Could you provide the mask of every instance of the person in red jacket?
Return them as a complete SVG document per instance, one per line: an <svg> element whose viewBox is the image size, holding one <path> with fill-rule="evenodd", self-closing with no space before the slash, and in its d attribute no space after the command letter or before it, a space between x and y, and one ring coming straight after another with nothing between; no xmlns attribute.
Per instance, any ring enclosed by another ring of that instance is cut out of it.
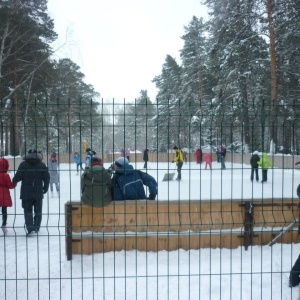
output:
<svg viewBox="0 0 300 300"><path fill-rule="evenodd" d="M12 207L12 201L9 189L11 189L15 188L16 184L13 183L9 175L7 172L9 168L9 164L8 160L4 158L0 158L0 207L2 207L2 226L1 228L5 236L7 234L7 230L6 226L7 222L7 207Z"/></svg>
<svg viewBox="0 0 300 300"><path fill-rule="evenodd" d="M211 155L210 153L206 153L204 157L205 164L205 168L206 170L208 165L211 170L212 168L212 162Z"/></svg>

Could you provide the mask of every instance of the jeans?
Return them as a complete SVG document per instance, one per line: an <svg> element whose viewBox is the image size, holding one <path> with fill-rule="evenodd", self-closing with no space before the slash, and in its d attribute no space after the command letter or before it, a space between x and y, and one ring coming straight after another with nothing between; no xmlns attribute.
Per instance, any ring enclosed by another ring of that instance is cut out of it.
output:
<svg viewBox="0 0 300 300"><path fill-rule="evenodd" d="M178 174L177 179L180 180L181 180L181 171L183 164L183 162L178 162L177 165L177 170Z"/></svg>

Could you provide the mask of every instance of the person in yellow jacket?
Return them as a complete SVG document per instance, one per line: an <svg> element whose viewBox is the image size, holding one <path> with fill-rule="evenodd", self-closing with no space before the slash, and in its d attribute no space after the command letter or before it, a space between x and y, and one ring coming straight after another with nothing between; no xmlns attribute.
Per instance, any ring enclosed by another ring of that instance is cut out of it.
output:
<svg viewBox="0 0 300 300"><path fill-rule="evenodd" d="M178 175L176 179L176 180L180 181L181 179L181 170L184 162L184 158L182 150L176 146L174 146L173 149L175 150L175 154L174 159L172 162L175 162L177 166L177 169Z"/></svg>
<svg viewBox="0 0 300 300"><path fill-rule="evenodd" d="M268 157L266 153L263 153L261 158L257 163L262 169L262 179L261 183L266 182L267 182L267 175L268 169L272 167L272 163Z"/></svg>

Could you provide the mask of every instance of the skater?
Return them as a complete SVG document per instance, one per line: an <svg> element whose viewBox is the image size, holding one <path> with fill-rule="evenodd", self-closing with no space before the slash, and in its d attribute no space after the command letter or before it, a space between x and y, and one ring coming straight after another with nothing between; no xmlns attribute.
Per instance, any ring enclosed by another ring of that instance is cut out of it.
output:
<svg viewBox="0 0 300 300"><path fill-rule="evenodd" d="M183 155L185 163L187 163L188 159L187 158L187 152L185 149L183 152Z"/></svg>
<svg viewBox="0 0 300 300"><path fill-rule="evenodd" d="M195 153L196 154L194 154L196 158L196 162L197 164L201 164L201 150L202 149L198 148Z"/></svg>
<svg viewBox="0 0 300 300"><path fill-rule="evenodd" d="M121 150L121 157L125 157L125 151L123 147Z"/></svg>
<svg viewBox="0 0 300 300"><path fill-rule="evenodd" d="M226 151L226 147L224 146L223 145L221 149L221 153L220 156L221 154L220 160L221 158L221 169L226 169L225 163Z"/></svg>
<svg viewBox="0 0 300 300"><path fill-rule="evenodd" d="M175 150L175 154L174 159L172 162L172 163L175 162L177 166L177 169L178 175L176 179L176 180L180 181L181 179L181 170L183 165L184 159L182 150L176 146L174 146L173 149Z"/></svg>
<svg viewBox="0 0 300 300"><path fill-rule="evenodd" d="M5 236L7 233L7 207L12 207L12 201L9 189L14 189L16 185L12 182L10 177L7 173L7 172L9 168L9 164L8 160L4 158L0 158L0 206L2 210L2 224L1 228Z"/></svg>
<svg viewBox="0 0 300 300"><path fill-rule="evenodd" d="M81 200L82 202L88 205L98 207L102 207L107 205L111 202L112 198L111 193L111 176L108 171L103 167L103 163L101 158L96 157L92 157L90 165L90 168L83 173L81 179L81 193L82 191Z"/></svg>
<svg viewBox="0 0 300 300"><path fill-rule="evenodd" d="M258 154L258 151L254 151L252 156L251 157L250 161L251 169L251 176L250 178L252 182L254 178L254 172L256 176L256 180L258 183L259 179L258 170L259 165L258 167L258 163L260 160L260 158Z"/></svg>
<svg viewBox="0 0 300 300"><path fill-rule="evenodd" d="M132 165L130 165L127 159L128 158L120 157L114 162L114 174L112 180L112 190L113 200L117 201L120 200L141 200L145 199L150 200L155 200L157 193L157 183L155 179L150 175L144 172L138 170L134 170ZM145 184L149 190L149 196L147 199L144 187Z"/></svg>
<svg viewBox="0 0 300 300"><path fill-rule="evenodd" d="M125 153L126 157L130 163L130 154L131 156L130 148L128 148Z"/></svg>
<svg viewBox="0 0 300 300"><path fill-rule="evenodd" d="M22 201L22 207L24 210L25 225L28 236L35 232L39 232L40 227L42 219L42 207L44 195L48 192L50 177L48 170L46 166L42 161L42 154L34 150L29 150L22 158L24 161L20 164L16 173L12 181L15 183L22 181L21 185L20 198ZM34 209L34 217L33 214L33 207Z"/></svg>
<svg viewBox="0 0 300 300"><path fill-rule="evenodd" d="M78 152L74 152L73 159L75 161L76 165L76 171L77 171L76 175L79 175L79 167L82 171L83 170L81 157L80 156Z"/></svg>
<svg viewBox="0 0 300 300"><path fill-rule="evenodd" d="M208 165L211 170L212 168L212 162L211 155L210 153L206 153L204 157L205 167L206 170Z"/></svg>
<svg viewBox="0 0 300 300"><path fill-rule="evenodd" d="M147 164L149 160L149 154L148 156L149 149L145 149L143 155L144 167L143 168L147 169Z"/></svg>
<svg viewBox="0 0 300 300"><path fill-rule="evenodd" d="M268 169L272 167L272 164L266 153L263 153L261 158L259 162L258 160L258 165L261 166L262 170L262 179L261 183L267 182L267 177Z"/></svg>
<svg viewBox="0 0 300 300"><path fill-rule="evenodd" d="M87 148L86 151L87 154L85 164L85 169L88 169L90 166L90 162L92 157L96 155L96 152L92 150L90 149L92 148Z"/></svg>
<svg viewBox="0 0 300 300"><path fill-rule="evenodd" d="M56 157L56 153L52 153L51 157L48 163L48 168L50 176L50 185L51 195L53 198L53 184L54 184L56 188L57 196L59 196L59 175L58 168L59 166Z"/></svg>

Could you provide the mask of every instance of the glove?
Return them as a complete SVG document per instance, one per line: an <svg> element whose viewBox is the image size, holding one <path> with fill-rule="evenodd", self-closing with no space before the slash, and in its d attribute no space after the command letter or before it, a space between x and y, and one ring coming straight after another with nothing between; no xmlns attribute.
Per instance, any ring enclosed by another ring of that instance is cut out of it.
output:
<svg viewBox="0 0 300 300"><path fill-rule="evenodd" d="M43 189L43 194L46 194L48 190L49 189Z"/></svg>
<svg viewBox="0 0 300 300"><path fill-rule="evenodd" d="M173 163L174 163L174 161L170 162Z"/></svg>
<svg viewBox="0 0 300 300"><path fill-rule="evenodd" d="M150 193L148 198L146 199L149 200L155 200L156 195L154 193Z"/></svg>
<svg viewBox="0 0 300 300"><path fill-rule="evenodd" d="M296 165L300 164L300 161L299 161L294 164Z"/></svg>

